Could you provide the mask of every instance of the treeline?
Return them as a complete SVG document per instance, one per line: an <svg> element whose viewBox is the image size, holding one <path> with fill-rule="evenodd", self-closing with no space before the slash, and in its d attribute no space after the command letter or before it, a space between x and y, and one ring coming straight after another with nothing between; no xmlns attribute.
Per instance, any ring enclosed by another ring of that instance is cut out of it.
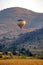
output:
<svg viewBox="0 0 43 65"><path fill-rule="evenodd" d="M28 56L33 56L33 55L29 50L28 48L27 50L24 48L23 48L13 51L13 54L16 55L21 55L19 56L23 55Z"/></svg>
<svg viewBox="0 0 43 65"><path fill-rule="evenodd" d="M11 52L13 55L24 56L22 55L27 56L33 56L33 54L28 50L30 49L21 48L17 49L19 48L13 47L9 49L10 50L5 49L1 51L0 52L3 52L4 55L8 55L8 52Z"/></svg>

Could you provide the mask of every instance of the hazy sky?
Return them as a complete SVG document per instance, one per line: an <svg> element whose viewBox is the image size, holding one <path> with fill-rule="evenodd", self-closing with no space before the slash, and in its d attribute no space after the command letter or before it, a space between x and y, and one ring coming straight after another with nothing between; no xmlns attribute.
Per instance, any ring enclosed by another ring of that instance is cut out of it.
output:
<svg viewBox="0 0 43 65"><path fill-rule="evenodd" d="M43 0L0 0L0 10L11 7L21 7L29 9L34 11L43 13Z"/></svg>

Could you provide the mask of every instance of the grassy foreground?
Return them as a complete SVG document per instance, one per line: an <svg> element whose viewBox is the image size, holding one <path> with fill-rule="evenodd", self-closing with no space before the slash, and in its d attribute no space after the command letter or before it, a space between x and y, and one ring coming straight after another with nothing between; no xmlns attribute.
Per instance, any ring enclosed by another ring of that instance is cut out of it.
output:
<svg viewBox="0 0 43 65"><path fill-rule="evenodd" d="M43 60L39 59L8 59L4 60L5 59L1 60L0 61L0 65L43 65Z"/></svg>

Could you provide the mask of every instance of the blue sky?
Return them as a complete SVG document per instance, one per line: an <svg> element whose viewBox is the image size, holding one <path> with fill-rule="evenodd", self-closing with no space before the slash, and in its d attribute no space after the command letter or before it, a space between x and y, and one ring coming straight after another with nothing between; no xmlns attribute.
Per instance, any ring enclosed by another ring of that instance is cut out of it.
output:
<svg viewBox="0 0 43 65"><path fill-rule="evenodd" d="M1 10L12 7L21 7L32 10L32 11L39 12L43 13L43 0L0 0L0 10Z"/></svg>

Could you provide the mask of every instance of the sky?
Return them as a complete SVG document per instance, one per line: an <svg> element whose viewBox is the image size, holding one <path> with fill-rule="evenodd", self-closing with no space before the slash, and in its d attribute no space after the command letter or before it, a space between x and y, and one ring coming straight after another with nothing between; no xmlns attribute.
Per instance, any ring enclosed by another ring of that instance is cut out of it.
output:
<svg viewBox="0 0 43 65"><path fill-rule="evenodd" d="M37 12L43 13L43 0L0 0L0 10L1 10L12 7L20 7L24 8Z"/></svg>

